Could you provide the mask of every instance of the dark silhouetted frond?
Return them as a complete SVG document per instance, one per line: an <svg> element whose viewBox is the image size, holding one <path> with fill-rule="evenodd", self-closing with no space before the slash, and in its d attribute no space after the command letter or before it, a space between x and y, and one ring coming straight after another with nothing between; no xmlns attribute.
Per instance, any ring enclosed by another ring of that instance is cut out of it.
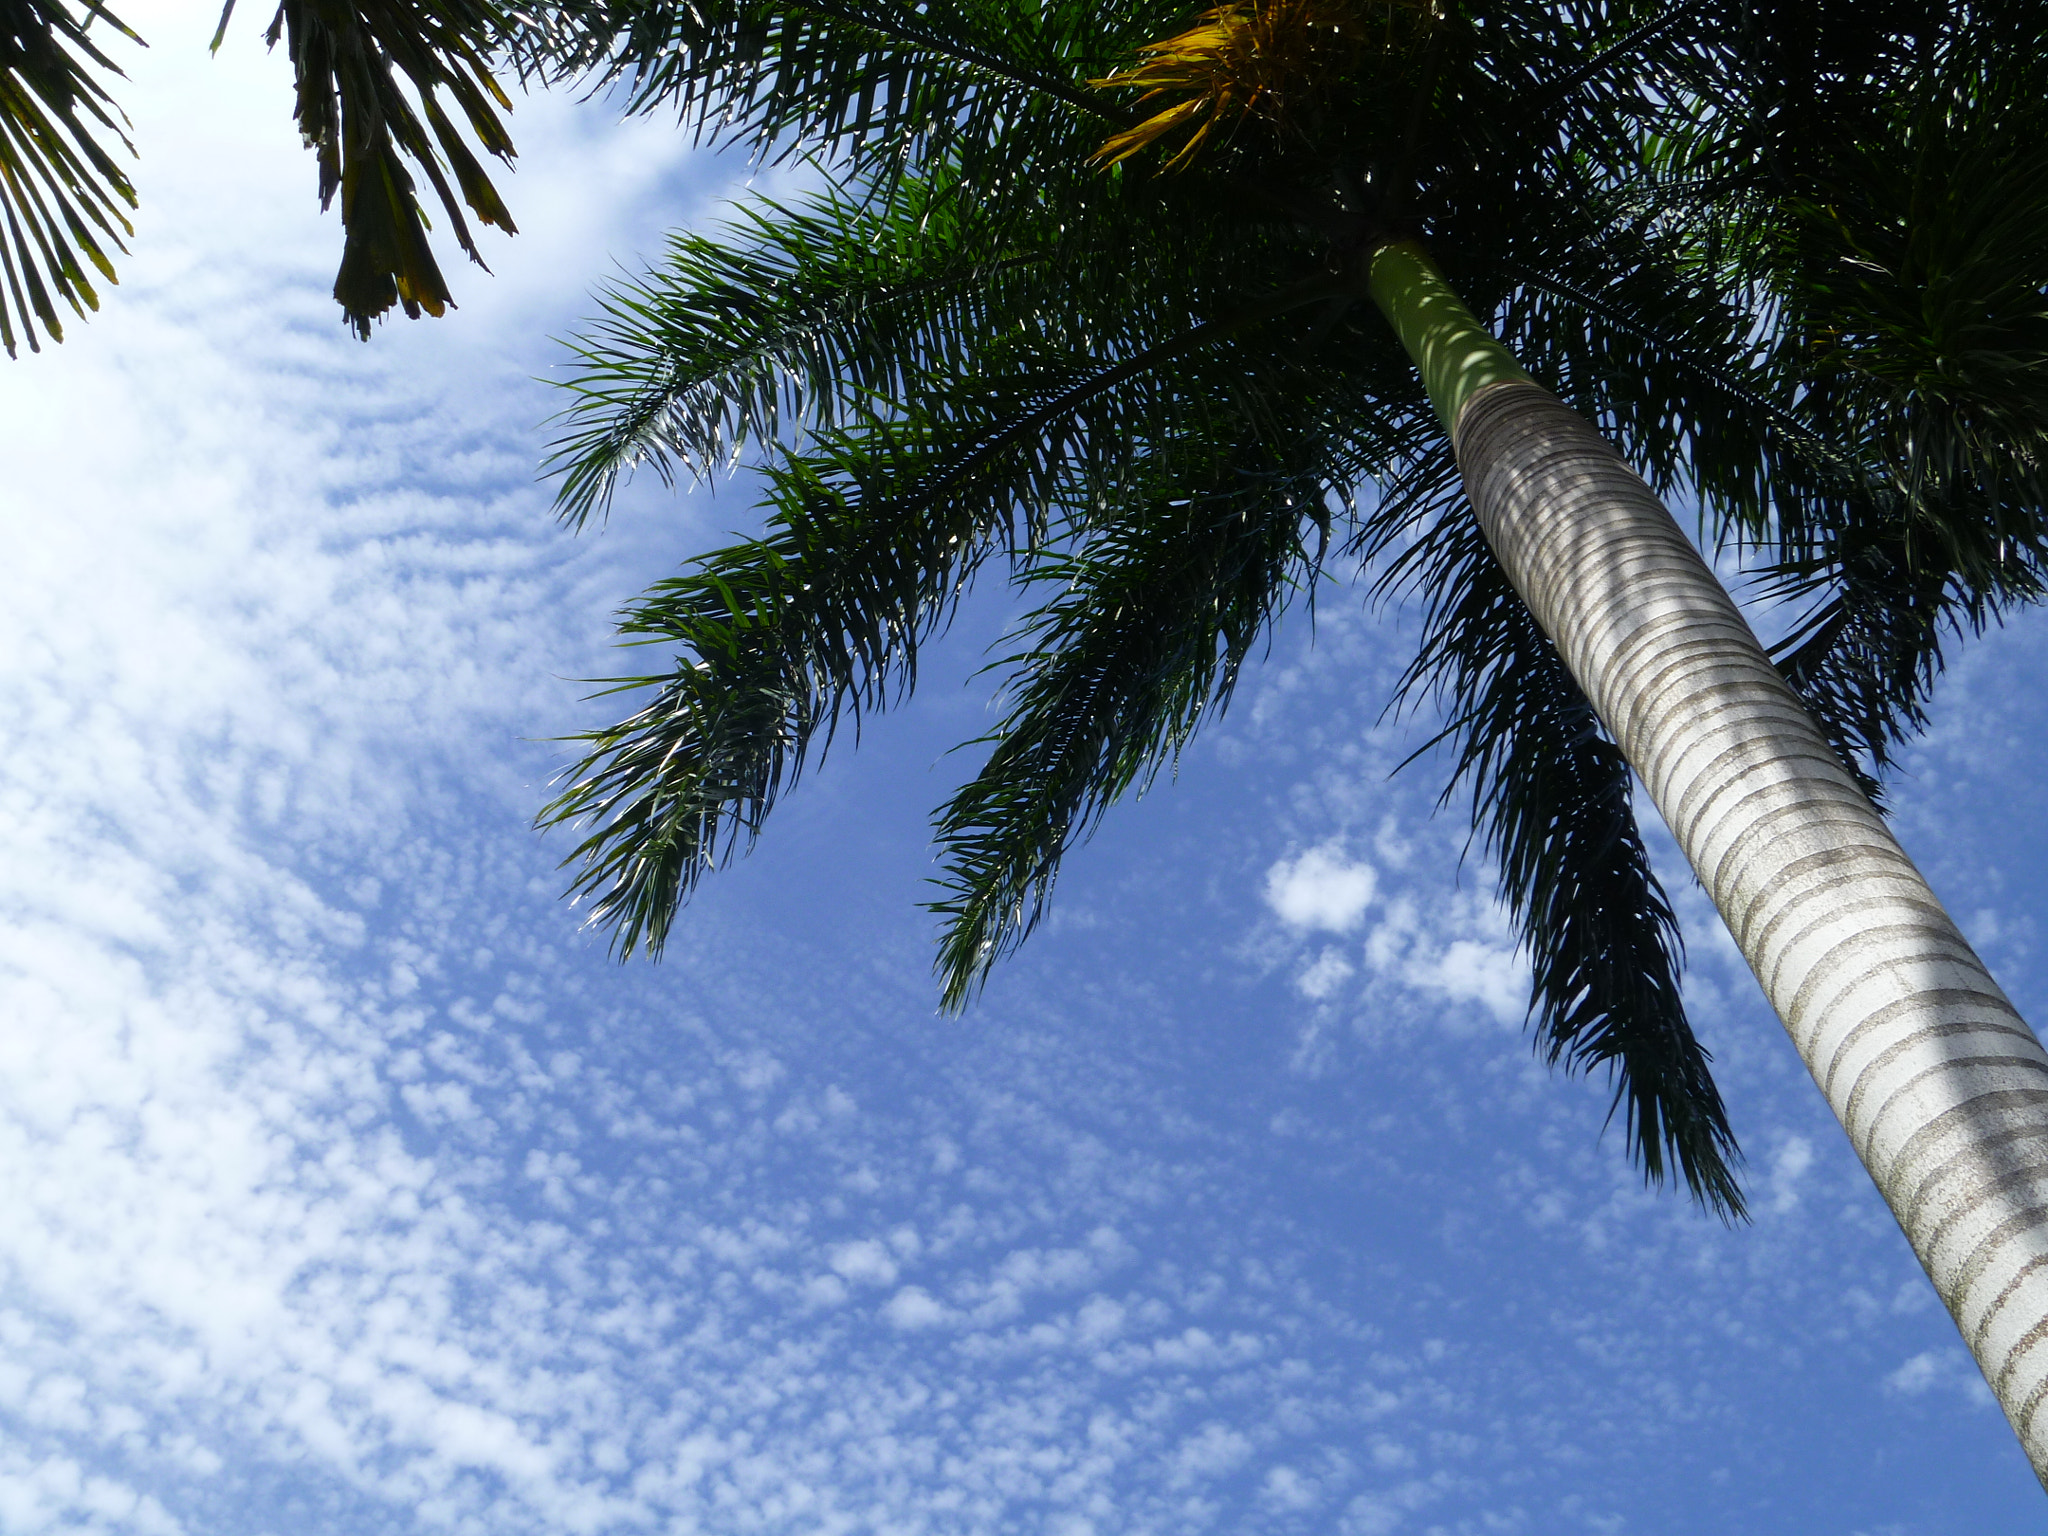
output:
<svg viewBox="0 0 2048 1536"><path fill-rule="evenodd" d="M987 741L993 748L979 773L942 808L936 820L949 896L932 907L945 921L937 965L946 1007L963 1007L993 963L1027 937L1041 914L1063 854L1090 831L1108 807L1177 755L1201 722L1225 708L1244 662L1295 585L1309 579L1317 552L1303 543L1303 530L1329 524L1328 496L1344 494L1314 474L1288 473L1256 445L1218 465L1206 487L1189 491L1187 466L1148 496L1142 475L1134 497L1070 552L1032 563L1029 580L1054 595L1026 617L1016 638L1024 647L993 665L1006 674L1007 712Z"/></svg>
<svg viewBox="0 0 2048 1536"><path fill-rule="evenodd" d="M513 234L517 229L501 197L439 95L445 90L480 149L510 164L515 152L501 115L511 104L493 74L489 58L511 26L495 0L283 0L264 34L271 47L283 38L294 68L296 126L317 157L322 208L340 194L345 247L333 291L352 328L367 341L372 321L396 305L410 317L442 314L453 302L431 247L412 167L425 177L447 215L459 247L479 266L485 266L462 210L466 206L483 223ZM237 0L228 0L214 42L218 48Z"/></svg>
<svg viewBox="0 0 2048 1536"><path fill-rule="evenodd" d="M72 7L66 0L0 0L0 282L0 344L15 358L20 340L39 351L38 325L54 340L63 340L60 304L80 317L100 304L89 268L111 284L117 281L110 252L126 252L122 237L134 231L124 212L137 206L135 189L103 139L135 153L123 130L127 122L94 72L123 73L87 33L94 20L130 41L141 42L121 21L94 3Z"/></svg>
<svg viewBox="0 0 2048 1536"><path fill-rule="evenodd" d="M575 889L593 898L592 921L615 927L622 947L659 946L675 910L703 869L751 838L822 732L827 740L844 710L875 710L914 678L918 642L944 619L973 570L995 549L1027 569L1064 537L1086 537L1101 508L1115 504L1141 459L1171 462L1174 443L1204 443L1220 423L1272 424L1269 376L1293 371L1264 358L1260 328L1326 302L1332 282L1315 277L1163 336L1147 336L1162 316L1141 302L1111 307L1086 337L1043 321L1061 273L1026 263L1037 286L1006 294L997 346L984 334L980 369L936 376L887 400L873 383L845 425L817 426L800 452L784 451L765 467L773 489L769 534L708 557L628 611L622 630L681 648L674 673L623 682L656 689L656 700L619 726L590 735L587 755L543 820L588 824ZM758 438L770 406L706 394L700 419L672 427L663 451L698 455L733 432L720 410L752 411L744 430ZM722 327L707 317L723 289L708 297L686 292L676 307L691 345L715 350ZM751 268L749 293L772 286ZM1089 339L1104 347L1099 357L1075 349Z"/></svg>
<svg viewBox="0 0 2048 1536"><path fill-rule="evenodd" d="M1630 768L1491 553L1461 498L1451 495L1448 467L1417 466L1417 489L1438 512L1423 534L1386 567L1378 590L1417 595L1426 614L1421 649L1400 684L1402 698L1433 697L1448 718L1432 745L1447 744L1454 764L1444 799L1468 792L1475 832L1499 865L1500 890L1532 969L1531 1015L1538 1050L1549 1063L1580 1072L1606 1067L1632 1156L1652 1183L1676 1175L1700 1204L1730 1220L1743 1217L1745 1205L1734 1168L1740 1156L1704 1050L1693 1034L1679 991L1683 941L1635 820Z"/></svg>
<svg viewBox="0 0 2048 1536"><path fill-rule="evenodd" d="M1135 423L1161 417L1148 395L1161 365L1183 359L1211 336L1202 328L1108 367L1043 356L1028 375L952 395L944 420L917 415L817 434L804 455L772 465L769 534L706 557L683 575L659 584L623 617L624 635L681 647L670 675L617 680L615 690L653 686L657 697L623 724L588 735L588 753L542 821L587 823L592 829L567 862L581 863L574 889L593 898L592 921L615 929L624 952L642 943L658 951L674 912L703 869L751 838L820 735L828 740L843 712L879 709L914 680L918 642L946 618L975 568L995 549L1022 560L1044 544L1055 516L1097 503L1139 449Z"/></svg>
<svg viewBox="0 0 2048 1536"><path fill-rule="evenodd" d="M577 365L565 383L573 396L545 467L562 475L557 506L574 525L606 507L623 475L646 463L668 484L679 470L694 479L731 467L750 446L771 445L785 425L799 431L836 425L847 406L902 394L915 369L964 370L1000 307L997 286L1018 267L1051 260L1049 249L1004 245L977 218L978 204L952 181L937 185L907 181L889 206L856 205L831 192L790 206L761 200L743 207L725 239L673 236L666 258L642 279L604 294L602 319L574 344Z"/></svg>
<svg viewBox="0 0 2048 1536"><path fill-rule="evenodd" d="M885 182L908 167L956 158L986 197L999 198L1030 188L1022 166L1079 166L1105 126L1123 121L1116 104L1086 86L1145 36L1154 9L1139 0L928 0L913 7L877 0L572 0L521 33L517 53L533 71L615 88L629 112L673 111L707 143L738 145L767 158L826 153L852 178Z"/></svg>
<svg viewBox="0 0 2048 1536"><path fill-rule="evenodd" d="M1868 780L1881 776L1897 743L1919 729L1948 645L1977 634L2017 604L2037 602L2048 589L2048 246L2048 72L2038 55L1999 49L1988 59L1954 46L1936 51L1915 86L1861 137L1805 159L1802 193L1784 201L1767 240L1753 240L1748 263L1776 294L1786 322L1773 367L1799 388L1798 412L1842 457L1811 469L1799 494L1781 496L1767 539L1763 587L1800 615L1778 650L1781 665L1845 756Z"/></svg>

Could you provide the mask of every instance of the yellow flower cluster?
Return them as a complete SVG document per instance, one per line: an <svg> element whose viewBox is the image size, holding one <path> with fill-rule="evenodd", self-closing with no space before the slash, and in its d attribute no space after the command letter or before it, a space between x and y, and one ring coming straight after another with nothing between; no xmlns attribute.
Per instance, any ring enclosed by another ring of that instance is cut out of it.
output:
<svg viewBox="0 0 2048 1536"><path fill-rule="evenodd" d="M1291 112L1329 80L1350 70L1367 44L1371 12L1428 14L1428 0L1244 0L1204 12L1189 31L1143 46L1141 64L1091 83L1098 88L1141 88L1140 106L1167 99L1171 104L1106 141L1093 157L1105 169L1191 126L1194 130L1167 163L1166 170L1184 168L1219 127L1228 134L1254 114L1284 127Z"/></svg>

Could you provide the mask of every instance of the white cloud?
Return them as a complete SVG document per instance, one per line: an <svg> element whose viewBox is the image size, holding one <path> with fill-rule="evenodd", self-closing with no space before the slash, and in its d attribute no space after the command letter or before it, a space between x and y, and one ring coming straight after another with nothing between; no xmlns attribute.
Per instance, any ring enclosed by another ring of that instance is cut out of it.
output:
<svg viewBox="0 0 2048 1536"><path fill-rule="evenodd" d="M848 1296L847 1285L836 1275L817 1275L804 1282L803 1296L810 1305L818 1307L833 1307L843 1304Z"/></svg>
<svg viewBox="0 0 2048 1536"><path fill-rule="evenodd" d="M1339 843L1327 843L1311 848L1294 859L1277 861L1267 873L1264 895L1268 905L1285 923L1297 928L1347 933L1356 930L1373 898L1376 885L1375 871L1368 863L1348 861Z"/></svg>
<svg viewBox="0 0 2048 1536"><path fill-rule="evenodd" d="M1374 1466L1383 1470L1396 1470L1414 1465L1416 1460L1414 1452L1407 1446L1383 1437L1377 1437L1372 1441L1370 1454Z"/></svg>
<svg viewBox="0 0 2048 1536"><path fill-rule="evenodd" d="M1174 1457L1170 1477L1172 1485L1180 1487L1225 1476L1235 1471L1251 1458L1254 1448L1250 1439L1242 1433L1221 1423L1211 1422L1183 1442Z"/></svg>
<svg viewBox="0 0 2048 1536"><path fill-rule="evenodd" d="M1921 1396L1933 1391L1953 1392L1972 1404L1987 1408L1995 1406L1995 1401L1973 1361L1957 1344L1923 1351L1908 1358L1884 1377L1884 1386L1889 1393L1909 1397Z"/></svg>
<svg viewBox="0 0 2048 1536"><path fill-rule="evenodd" d="M1336 948L1326 948L1298 975L1295 986L1303 996L1319 1001L1327 998L1355 973L1355 968Z"/></svg>
<svg viewBox="0 0 2048 1536"><path fill-rule="evenodd" d="M91 1474L68 1456L51 1456L36 1461L10 1448L0 1448L0 1527L10 1531L43 1531L133 1533L137 1536L183 1536L187 1528L170 1515L156 1499L106 1477Z"/></svg>
<svg viewBox="0 0 2048 1536"><path fill-rule="evenodd" d="M1410 986L1459 1002L1477 1002L1496 1020L1503 1024L1519 1022L1527 1005L1527 969L1511 947L1458 938L1437 951L1411 955L1402 969L1402 979Z"/></svg>
<svg viewBox="0 0 2048 1536"><path fill-rule="evenodd" d="M1367 937L1364 954L1368 968L1374 975L1437 1002L1476 1003L1496 1025L1517 1025L1525 1015L1528 998L1528 967L1517 951L1503 914L1495 903L1466 895L1426 910L1408 896L1392 900Z"/></svg>
<svg viewBox="0 0 2048 1536"><path fill-rule="evenodd" d="M1389 1489L1360 1494L1347 1505L1339 1529L1342 1536L1390 1536L1408 1523L1409 1516L1437 1501L1441 1497L1442 1489L1427 1480L1413 1479Z"/></svg>
<svg viewBox="0 0 2048 1536"><path fill-rule="evenodd" d="M886 1247L879 1241L868 1239L833 1246L828 1252L828 1263L835 1272L850 1282L873 1286L886 1286L894 1281L898 1272L897 1264Z"/></svg>
<svg viewBox="0 0 2048 1536"><path fill-rule="evenodd" d="M1127 1315L1126 1307L1104 1295L1090 1298L1076 1313L1075 1325L1078 1336L1085 1343L1093 1344L1114 1338L1123 1331Z"/></svg>
<svg viewBox="0 0 2048 1536"><path fill-rule="evenodd" d="M1268 1470L1261 1488L1261 1497L1269 1505L1288 1512L1304 1512L1315 1507L1321 1500L1321 1492L1316 1482L1291 1466L1281 1465Z"/></svg>
<svg viewBox="0 0 2048 1536"><path fill-rule="evenodd" d="M950 1316L949 1310L920 1286L908 1286L899 1291L883 1308L883 1316L895 1327L906 1330L915 1330L936 1326L947 1321Z"/></svg>
<svg viewBox="0 0 2048 1536"><path fill-rule="evenodd" d="M1790 1135L1772 1155L1769 1177L1772 1211L1784 1214L1796 1209L1800 1202L1802 1181L1814 1163L1813 1145L1804 1137Z"/></svg>

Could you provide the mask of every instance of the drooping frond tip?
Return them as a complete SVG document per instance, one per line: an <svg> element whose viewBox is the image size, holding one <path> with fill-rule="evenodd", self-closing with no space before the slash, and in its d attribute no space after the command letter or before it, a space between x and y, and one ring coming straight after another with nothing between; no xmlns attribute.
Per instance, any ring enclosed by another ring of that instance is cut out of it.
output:
<svg viewBox="0 0 2048 1536"><path fill-rule="evenodd" d="M100 81L123 73L87 32L93 21L140 45L140 37L95 2L76 15L67 0L8 0L0 5L0 345L13 358L20 339L39 352L38 325L54 342L64 339L60 305L82 318L100 306L91 271L110 284L117 280L110 252L126 252L123 236L134 232L124 211L137 207L136 189L110 151L109 142L132 156L135 150L124 132L127 120Z"/></svg>
<svg viewBox="0 0 2048 1536"><path fill-rule="evenodd" d="M493 73L494 58L510 22L497 0L443 0L418 8L396 0L366 0L344 7L319 5L310 0L282 0L264 35L269 47L285 41L295 74L295 118L305 144L316 152L322 210L340 196L345 245L333 292L351 328L367 342L373 321L397 305L411 318L442 315L454 302L427 238L429 223L411 167L417 168L441 204L457 243L474 264L487 270L464 213L465 206L482 223L515 235L517 225L457 122L461 120L482 150L510 166L516 153L501 115L513 105ZM212 46L219 48L237 1L226 0Z"/></svg>
<svg viewBox="0 0 2048 1536"><path fill-rule="evenodd" d="M1474 833L1499 863L1501 895L1531 968L1530 1012L1537 1052L1552 1066L1581 1074L1605 1066L1630 1157L1652 1186L1676 1177L1703 1208L1731 1222L1746 1219L1739 1149L1710 1069L1711 1056L1694 1034L1680 993L1683 941L1634 814L1631 770L1459 500L1449 453L1441 446L1383 501L1363 548L1378 557L1413 530L1421 535L1390 561L1375 585L1375 597L1418 596L1424 605L1422 646L1397 687L1397 706L1433 697L1443 709L1446 724L1415 757L1441 744L1451 749L1451 776L1439 804L1469 792ZM1416 530L1416 511L1430 506L1436 522Z"/></svg>
<svg viewBox="0 0 2048 1536"><path fill-rule="evenodd" d="M1428 0L1244 0L1206 11L1190 30L1143 46L1143 63L1089 84L1101 89L1142 89L1139 106L1163 101L1162 109L1104 142L1092 159L1105 169L1191 126L1194 131L1166 163L1165 170L1184 169L1218 128L1227 136L1253 115L1282 128L1300 117L1319 88L1354 65L1370 42L1367 23L1369 12L1426 11Z"/></svg>

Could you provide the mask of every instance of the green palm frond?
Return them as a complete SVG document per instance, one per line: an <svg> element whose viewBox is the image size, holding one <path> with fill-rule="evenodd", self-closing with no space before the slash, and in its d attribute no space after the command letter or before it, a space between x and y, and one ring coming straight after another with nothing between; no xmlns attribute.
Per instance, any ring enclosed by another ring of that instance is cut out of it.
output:
<svg viewBox="0 0 2048 1536"><path fill-rule="evenodd" d="M1591 38L1584 58L1558 60L1552 55L1543 56L1535 94L1526 108L1538 122L1561 109L1573 109L1581 117L1596 103L1602 116L1611 116L1617 101L1615 90L1629 90L1645 73L1644 65L1663 50L1658 45L1675 34L1681 59L1697 50L1696 25L1715 0L1683 0L1677 4L1651 7L1614 7L1610 20L1621 31L1609 41ZM1647 9L1647 20L1638 14Z"/></svg>
<svg viewBox="0 0 2048 1536"><path fill-rule="evenodd" d="M1769 243L1753 239L1744 260L1777 294L1786 321L1773 367L1801 385L1800 412L1847 462L1820 466L1799 495L1780 497L1762 583L1800 616L1780 648L1780 664L1848 759L1868 780L1881 776L1897 744L1920 728L1947 647L2048 593L2048 259L2038 235L2048 224L2048 74L2036 57L1999 52L1992 60L1940 54L1883 126L1805 166L1805 189L1783 203Z"/></svg>
<svg viewBox="0 0 2048 1536"><path fill-rule="evenodd" d="M127 121L94 73L123 74L87 33L94 20L137 44L141 39L109 12L90 2L76 11L63 0L0 0L0 281L0 344L15 358L20 340L39 352L38 324L55 342L64 338L59 304L81 317L100 303L88 266L110 284L118 281L109 251L126 253L122 238L134 231L123 210L136 207L136 190L102 138L135 153L123 130Z"/></svg>
<svg viewBox="0 0 2048 1536"><path fill-rule="evenodd" d="M1798 613L1794 625L1772 649L1773 659L1873 802L1883 804L1885 775L1897 747L1926 726L1926 706L1944 664L1943 643L1982 631L2004 607L1954 583L1949 572L1915 567L1894 525L1891 538L1861 519L1832 543L1823 559L1800 568L1781 561L1764 580L1765 589Z"/></svg>
<svg viewBox="0 0 2048 1536"><path fill-rule="evenodd" d="M523 34L518 54L532 71L620 88L629 112L673 111L707 143L740 145L770 158L827 151L851 176L887 178L918 162L955 157L987 196L1000 197L1030 184L1016 175L1020 148L1030 147L1042 165L1057 165L1077 132L1089 145L1120 112L1085 85L1144 35L1151 7L1129 2L1093 5L1084 0L931 0L913 7L876 0L572 0Z"/></svg>
<svg viewBox="0 0 2048 1536"><path fill-rule="evenodd" d="M271 47L285 40L296 82L295 122L317 159L322 209L340 195L345 247L333 291L352 328L367 341L373 320L397 305L410 317L442 314L454 301L428 241L428 223L410 165L430 184L461 248L479 268L485 265L463 212L465 205L483 223L516 234L511 214L441 97L444 90L479 148L509 164L516 153L500 113L510 111L509 99L494 77L490 59L511 24L495 0L283 0L264 34ZM213 44L218 48L237 0L227 0Z"/></svg>
<svg viewBox="0 0 2048 1536"><path fill-rule="evenodd" d="M665 259L641 279L602 295L602 319L572 346L578 363L566 383L574 397L543 469L563 476L557 506L573 525L606 508L623 477L644 463L670 484L677 472L704 478L732 465L748 448L772 445L786 425L798 431L836 425L849 405L901 393L913 366L959 369L987 328L998 283L1017 268L1052 259L1049 250L1001 241L957 183L917 180L887 205L855 204L833 191L788 206L764 200L743 206L724 237L673 236Z"/></svg>
<svg viewBox="0 0 2048 1536"><path fill-rule="evenodd" d="M993 497L892 498L890 518L864 504L861 484L876 455L872 433L866 440L819 444L821 457L836 448L836 476L813 459L776 473L770 533L704 557L684 574L658 584L624 615L619 629L632 642L677 646L676 664L666 674L614 680L607 693L653 688L653 699L620 724L579 737L586 755L565 777L569 785L542 813L541 824L582 824L587 834L564 862L580 864L571 891L591 901L590 922L613 930L619 953L661 952L676 910L705 872L753 840L783 789L799 775L821 732L828 743L843 711L878 710L913 679L919 641L944 621L982 558L1011 531L998 522L1021 488ZM916 447L902 443L897 458L916 457Z"/></svg>
<svg viewBox="0 0 2048 1536"><path fill-rule="evenodd" d="M1120 493L1139 458L1206 441L1219 421L1269 422L1272 364L1242 344L1261 327L1328 298L1329 279L1310 279L1159 338L1141 324L1159 317L1134 308L1122 316L1135 333L1097 332L1109 358L1074 350L1074 337L1035 335L1021 322L1045 306L1044 284L1010 295L1009 347L983 346L986 371L898 401L872 402L841 427L817 427L801 453L785 452L767 465L772 507L768 534L708 557L628 611L621 630L682 648L673 673L621 681L620 687L654 687L657 699L622 725L587 736L588 752L542 820L592 828L568 861L582 864L574 889L593 899L592 921L615 928L621 947L659 946L675 910L701 871L752 839L780 792L846 712L875 711L914 680L918 644L947 618L965 583L992 551L1029 566L1059 538L1081 535ZM719 330L695 301L685 306L707 344ZM691 428L699 437L724 429L715 415Z"/></svg>
<svg viewBox="0 0 2048 1536"><path fill-rule="evenodd" d="M1142 238L1152 222L1188 211L1152 186L1124 186L1078 238L1061 202L1075 190L1047 180L1028 203L995 209L953 164L926 178L899 178L886 199L851 200L830 192L787 205L755 199L719 235L673 238L666 258L645 276L604 295L602 319L573 344L576 362L562 383L572 396L544 467L559 478L557 509L574 526L607 507L621 480L643 464L669 484L679 472L696 479L734 466L749 449L773 454L796 446L805 431L914 412L913 397L976 376L1063 377L1040 401L1057 416L1066 388L1099 395L1109 376L1136 378L1174 355L1343 293L1347 280L1321 273L1275 290L1270 257L1255 239L1193 263L1183 241ZM1200 289L1185 286L1189 266L1208 268ZM1188 321L1189 308L1210 309L1210 318Z"/></svg>
<svg viewBox="0 0 2048 1536"><path fill-rule="evenodd" d="M653 686L657 698L621 725L592 733L567 789L542 814L542 824L582 823L591 829L566 861L582 864L572 889L592 899L591 922L613 928L623 953L643 944L658 953L676 909L701 873L753 839L781 791L799 774L814 743L828 742L843 714L879 710L914 683L918 645L945 622L977 568L994 551L1020 558L1042 543L1061 508L1092 503L1131 453L1130 417L1155 415L1118 389L1143 371L1127 364L1103 370L1070 359L1063 369L1045 365L1026 383L990 388L966 421L879 421L818 434L804 456L770 466L770 532L706 557L683 575L658 584L621 621L622 634L682 648L672 673L616 681L611 692Z"/></svg>
<svg viewBox="0 0 2048 1536"><path fill-rule="evenodd" d="M940 103L958 104L977 80L999 82L1057 97L1093 115L1107 113L1058 61L1071 50L1113 47L1114 12L1026 8L992 0L957 0L905 9L859 0L807 0L777 5L730 0L694 5L667 3L577 3L571 0L526 32L531 66L631 83L630 110L667 106L682 116L724 135L742 132L861 142L875 135L891 139L925 123ZM927 74L875 75L868 91L848 90L860 73L895 55L925 60ZM938 93L917 113L920 86Z"/></svg>
<svg viewBox="0 0 2048 1536"><path fill-rule="evenodd" d="M2048 109L2038 96L2047 79L2018 81L2032 100L1973 81L1930 96L1891 136L1838 153L1816 195L1791 204L1776 262L1815 417L1837 438L1853 445L1875 478L1902 506L1927 508L1909 533L1935 563L1955 568L1975 586L1996 588L2017 540L2039 564L2048 491L2048 259L2040 235L2048 225Z"/></svg>
<svg viewBox="0 0 2048 1536"><path fill-rule="evenodd" d="M1303 541L1307 527L1329 527L1328 497L1347 494L1315 472L1290 472L1272 461L1273 449L1256 444L1223 462L1208 489L1187 493L1188 466L1174 464L1169 489L1145 492L1143 475L1131 510L1105 519L1079 547L1031 563L1029 582L1055 594L1026 617L1016 637L1024 647L991 665L1005 673L1009 709L987 740L993 750L975 778L952 797L935 818L949 896L931 907L945 922L937 963L945 1007L963 1007L995 961L1018 946L1037 924L1064 853L1091 831L1112 803L1148 782L1181 751L1200 724L1224 711L1244 663L1294 589L1311 581L1318 554Z"/></svg>

